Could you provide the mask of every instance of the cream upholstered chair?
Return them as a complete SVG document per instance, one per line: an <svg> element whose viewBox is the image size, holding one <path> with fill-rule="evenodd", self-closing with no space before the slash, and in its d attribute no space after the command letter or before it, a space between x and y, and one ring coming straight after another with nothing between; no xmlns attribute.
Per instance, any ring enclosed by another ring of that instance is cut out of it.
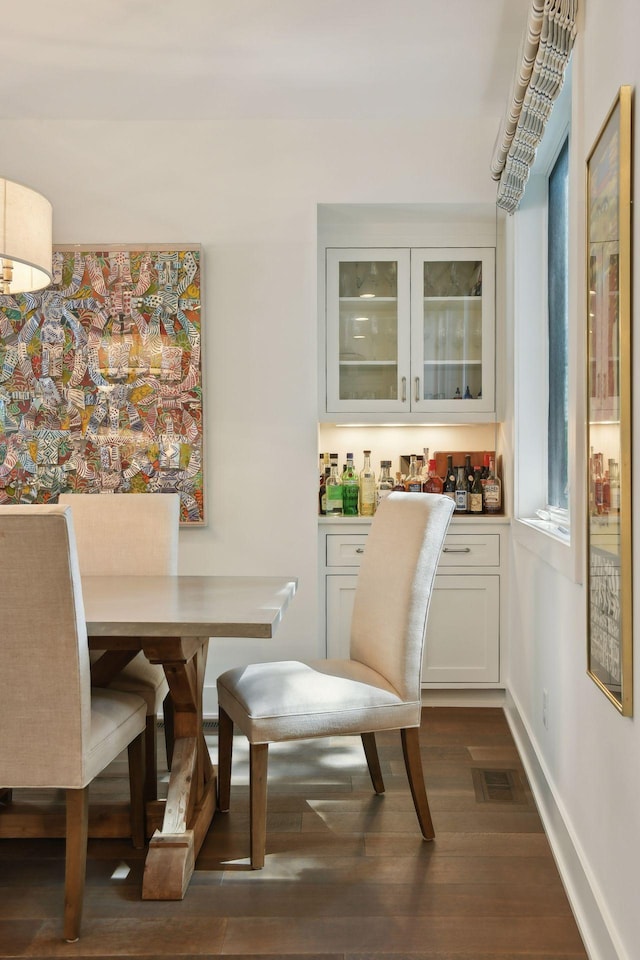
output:
<svg viewBox="0 0 640 960"><path fill-rule="evenodd" d="M61 788L66 790L66 859L64 917L64 938L74 940L79 936L85 876L88 820L88 784L127 747L129 751L133 845L144 846L143 762L146 709L142 698L116 690L91 689L89 656L80 581L70 508L58 505L0 506L0 552L3 562L2 638L0 644L0 675L3 689L0 698L0 781L8 788Z"/></svg>
<svg viewBox="0 0 640 960"><path fill-rule="evenodd" d="M72 509L80 570L83 576L142 575L170 575L178 573L179 494L60 494L59 503L70 505ZM145 798L149 800L157 799L157 757L156 718L161 709L164 715L167 758L170 767L173 744L173 710L166 678L161 665L152 665L141 651L109 685L109 689L117 689L135 693L144 698L147 706Z"/></svg>
<svg viewBox="0 0 640 960"><path fill-rule="evenodd" d="M384 788L375 739L376 731L400 729L406 770L416 811L424 839L433 839L434 833L425 788L419 746L421 711L420 680L423 648L432 588L440 553L453 508L453 500L439 495L393 493L381 503L371 526L357 582L351 630L350 659L317 661L307 664L296 661L261 663L233 669L218 677L219 723L219 805L222 812L229 809L233 730L235 723L246 736L250 745L251 864L255 869L263 866L265 853L268 743L316 737L360 734L374 789L383 794Z"/></svg>

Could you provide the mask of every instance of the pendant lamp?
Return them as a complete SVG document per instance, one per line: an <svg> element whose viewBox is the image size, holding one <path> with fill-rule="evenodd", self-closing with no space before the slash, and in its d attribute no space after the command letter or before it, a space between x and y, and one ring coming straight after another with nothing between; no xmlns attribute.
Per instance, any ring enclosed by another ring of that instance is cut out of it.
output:
<svg viewBox="0 0 640 960"><path fill-rule="evenodd" d="M0 294L10 295L40 290L52 283L52 207L50 202L39 193L23 185L0 178Z"/></svg>

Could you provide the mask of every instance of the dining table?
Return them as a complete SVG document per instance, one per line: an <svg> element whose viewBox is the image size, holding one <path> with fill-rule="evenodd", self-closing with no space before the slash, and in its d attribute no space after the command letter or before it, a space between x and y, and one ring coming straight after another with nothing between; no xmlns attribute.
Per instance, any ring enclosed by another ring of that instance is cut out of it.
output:
<svg viewBox="0 0 640 960"><path fill-rule="evenodd" d="M244 576L94 576L81 578L89 647L104 652L92 665L92 683L105 686L140 649L150 661L163 666L174 708L174 744L166 798L147 804L147 821L152 827L143 875L142 898L156 900L182 900L194 869L196 857L214 816L216 804L216 778L203 731L203 690L209 638L271 638L297 589L296 577Z"/></svg>

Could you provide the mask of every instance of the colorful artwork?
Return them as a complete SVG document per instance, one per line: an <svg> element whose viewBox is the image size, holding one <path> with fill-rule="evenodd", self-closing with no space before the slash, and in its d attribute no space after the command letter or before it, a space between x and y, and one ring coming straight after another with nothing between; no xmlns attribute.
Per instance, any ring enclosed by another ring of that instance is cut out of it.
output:
<svg viewBox="0 0 640 960"><path fill-rule="evenodd" d="M53 285L35 294L0 296L0 504L55 502L60 492L106 493L179 492L182 523L204 523L201 349L201 250L138 246L130 248L56 248L53 255Z"/></svg>

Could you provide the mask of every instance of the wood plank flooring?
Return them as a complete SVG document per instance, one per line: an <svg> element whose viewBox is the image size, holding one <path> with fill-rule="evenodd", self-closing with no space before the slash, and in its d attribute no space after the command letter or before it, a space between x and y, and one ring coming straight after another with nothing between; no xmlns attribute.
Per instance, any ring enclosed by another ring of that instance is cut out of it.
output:
<svg viewBox="0 0 640 960"><path fill-rule="evenodd" d="M90 840L82 934L79 943L67 944L60 940L65 847L61 840L0 840L0 957L42 958L196 958L219 957L303 960L588 960L501 709L437 708L424 709L420 747L437 838L432 844L421 840L405 775L399 733L378 737L386 795L373 795L359 737L272 746L270 753L269 804L266 866L261 872L249 869L248 798L248 756L243 739L236 737L231 809L228 815L217 814L199 857L189 891L182 902L144 902L140 900L143 854L121 840ZM94 787L96 800L124 794L127 762L119 760ZM209 740L215 762L215 736Z"/></svg>

